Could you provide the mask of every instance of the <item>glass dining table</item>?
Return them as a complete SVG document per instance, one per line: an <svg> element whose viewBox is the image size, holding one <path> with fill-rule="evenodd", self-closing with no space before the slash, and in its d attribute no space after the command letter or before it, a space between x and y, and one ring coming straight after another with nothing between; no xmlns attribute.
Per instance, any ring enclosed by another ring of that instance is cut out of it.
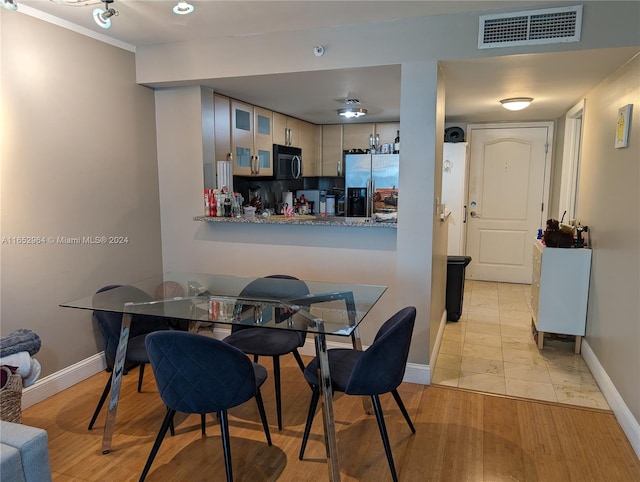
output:
<svg viewBox="0 0 640 482"><path fill-rule="evenodd" d="M265 289L266 296L254 293L248 296L244 290L256 277L198 273L170 272L101 292L76 300L60 304L61 307L122 313L121 331L114 364L110 397L101 450L107 455L111 450L130 327L133 318L141 315L173 320L186 326L191 331L213 335L213 326L239 324L270 329L301 331L314 335L316 353L318 360L325 439L330 481L339 481L340 477L330 372L327 350L327 336L350 337L354 349L362 349L359 331L359 325L386 290L386 286L302 280L310 290L306 296L291 297L287 295L286 283L295 281L264 277L262 283L278 283L278 290ZM273 297L273 291L284 294Z"/></svg>

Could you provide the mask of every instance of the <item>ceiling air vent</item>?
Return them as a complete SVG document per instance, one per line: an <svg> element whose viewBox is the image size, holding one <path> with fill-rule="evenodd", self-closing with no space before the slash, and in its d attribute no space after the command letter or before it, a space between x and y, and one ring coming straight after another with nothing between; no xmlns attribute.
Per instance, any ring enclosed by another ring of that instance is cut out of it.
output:
<svg viewBox="0 0 640 482"><path fill-rule="evenodd" d="M480 17L478 44L479 49L503 47L580 41L582 14L582 5L562 7L512 13L485 15Z"/></svg>

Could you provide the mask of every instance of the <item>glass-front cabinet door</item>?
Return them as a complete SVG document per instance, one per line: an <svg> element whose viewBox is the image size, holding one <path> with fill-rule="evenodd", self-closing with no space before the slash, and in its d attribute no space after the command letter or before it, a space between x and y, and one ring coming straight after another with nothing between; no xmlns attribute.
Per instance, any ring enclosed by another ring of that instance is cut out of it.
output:
<svg viewBox="0 0 640 482"><path fill-rule="evenodd" d="M231 107L232 127L232 151L234 155L234 175L251 176L269 176L273 175L272 152L272 112L267 110L234 100Z"/></svg>
<svg viewBox="0 0 640 482"><path fill-rule="evenodd" d="M273 175L273 165L272 161L273 143L273 137L272 112L268 110L258 107L254 107L254 124L255 128L254 137L254 152L258 159L258 165L259 167L257 175L264 176L269 176Z"/></svg>
<svg viewBox="0 0 640 482"><path fill-rule="evenodd" d="M249 105L233 100L231 107L231 112L232 130L231 134L232 140L232 149L234 160L234 175L251 175L253 170L253 107Z"/></svg>

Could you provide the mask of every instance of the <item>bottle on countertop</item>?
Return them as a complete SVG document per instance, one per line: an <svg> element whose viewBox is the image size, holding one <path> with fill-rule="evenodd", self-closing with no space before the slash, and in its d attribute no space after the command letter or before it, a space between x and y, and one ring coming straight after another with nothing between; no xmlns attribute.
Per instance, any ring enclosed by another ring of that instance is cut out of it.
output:
<svg viewBox="0 0 640 482"><path fill-rule="evenodd" d="M224 207L224 217L231 217L232 213L232 202L231 198L227 195L225 198L223 203Z"/></svg>
<svg viewBox="0 0 640 482"><path fill-rule="evenodd" d="M400 149L400 135L399 130L397 130L397 134L395 138L393 148L393 152L394 154L398 154Z"/></svg>

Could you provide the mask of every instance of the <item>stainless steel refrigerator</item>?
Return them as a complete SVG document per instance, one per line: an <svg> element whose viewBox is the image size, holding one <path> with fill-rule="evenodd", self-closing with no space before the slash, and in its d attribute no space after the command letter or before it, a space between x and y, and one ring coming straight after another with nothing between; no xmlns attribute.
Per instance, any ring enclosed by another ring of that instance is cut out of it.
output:
<svg viewBox="0 0 640 482"><path fill-rule="evenodd" d="M377 222L397 222L398 185L399 177L399 154L345 154L345 217L369 218Z"/></svg>

